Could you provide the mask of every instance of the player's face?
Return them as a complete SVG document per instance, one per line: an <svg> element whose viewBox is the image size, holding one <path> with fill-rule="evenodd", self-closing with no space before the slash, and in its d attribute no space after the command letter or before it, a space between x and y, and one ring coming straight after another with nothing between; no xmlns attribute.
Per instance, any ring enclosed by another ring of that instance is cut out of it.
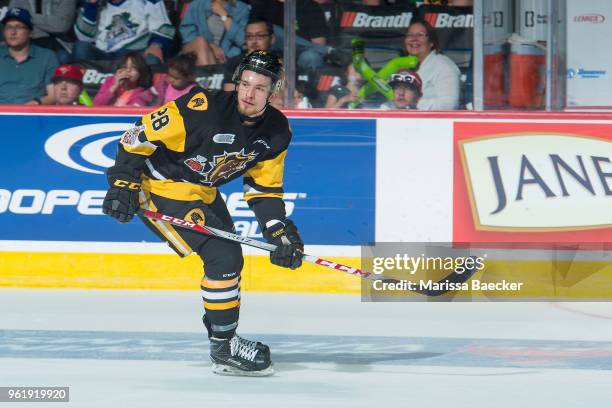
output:
<svg viewBox="0 0 612 408"><path fill-rule="evenodd" d="M266 24L262 22L256 22L258 23L247 24L245 32L245 39L247 50L247 54L255 51L259 50L268 51L274 38L274 35L268 33L268 29Z"/></svg>
<svg viewBox="0 0 612 408"><path fill-rule="evenodd" d="M267 76L251 71L245 70L237 84L238 110L242 115L251 117L259 115L266 105L269 96L271 92L271 78Z"/></svg>
<svg viewBox="0 0 612 408"><path fill-rule="evenodd" d="M69 80L62 79L56 82L55 81L53 88L56 104L63 105L70 105L74 103L78 98L81 91L81 86L76 83Z"/></svg>
<svg viewBox="0 0 612 408"><path fill-rule="evenodd" d="M7 45L12 48L20 48L24 47L28 44L30 40L31 30L23 23L15 19L11 19L7 21L6 20L3 30L4 37Z"/></svg>

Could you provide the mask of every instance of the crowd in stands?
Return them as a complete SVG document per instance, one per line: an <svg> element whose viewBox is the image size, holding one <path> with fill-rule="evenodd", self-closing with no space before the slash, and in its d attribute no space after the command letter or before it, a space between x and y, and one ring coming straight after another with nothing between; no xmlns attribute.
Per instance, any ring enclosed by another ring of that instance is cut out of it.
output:
<svg viewBox="0 0 612 408"><path fill-rule="evenodd" d="M282 55L285 34L283 0L62 0L0 0L0 104L46 104L104 106L156 106L178 98L196 85L229 91L234 91L233 73L243 57L254 50L264 50ZM296 56L297 74L292 106L298 108L361 108L437 110L462 108L462 87L460 67L444 53L431 19L419 14L421 2L436 7L455 8L464 13L471 13L471 1L359 0L296 0ZM270 101L273 106L284 108L283 90Z"/></svg>

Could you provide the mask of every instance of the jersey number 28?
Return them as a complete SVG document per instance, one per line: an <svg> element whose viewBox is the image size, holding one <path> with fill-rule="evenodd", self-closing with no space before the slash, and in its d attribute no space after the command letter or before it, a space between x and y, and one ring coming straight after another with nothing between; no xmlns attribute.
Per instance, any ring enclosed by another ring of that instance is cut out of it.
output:
<svg viewBox="0 0 612 408"><path fill-rule="evenodd" d="M159 110L152 113L150 117L152 126L155 131L158 131L169 123L170 119L168 115L166 115L167 109L169 108L164 108Z"/></svg>

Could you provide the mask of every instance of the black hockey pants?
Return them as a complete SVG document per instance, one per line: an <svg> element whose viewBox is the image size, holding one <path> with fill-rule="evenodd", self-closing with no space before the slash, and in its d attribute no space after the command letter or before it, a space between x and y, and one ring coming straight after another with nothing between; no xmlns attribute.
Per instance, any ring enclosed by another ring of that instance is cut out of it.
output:
<svg viewBox="0 0 612 408"><path fill-rule="evenodd" d="M168 243L171 248L181 256L186 256L195 251L203 261L204 273L201 283L202 296L205 312L204 321L209 337L227 338L233 335L238 324L240 301L240 275L243 265L243 258L240 244L206 236L202 234L170 225L166 223L141 217L144 223L157 235ZM200 201L181 201L158 196L146 191L141 191L141 207L150 210L173 216L227 231L234 232L233 222L225 203L218 192L212 204L207 205Z"/></svg>

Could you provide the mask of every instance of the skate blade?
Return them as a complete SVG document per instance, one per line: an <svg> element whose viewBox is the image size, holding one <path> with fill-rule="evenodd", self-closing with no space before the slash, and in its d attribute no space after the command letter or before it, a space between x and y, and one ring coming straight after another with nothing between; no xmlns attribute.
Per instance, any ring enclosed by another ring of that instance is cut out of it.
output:
<svg viewBox="0 0 612 408"><path fill-rule="evenodd" d="M234 376L260 377L270 376L274 374L274 370L271 366L263 370L255 371L246 371L235 368L230 366L214 363L213 362L212 367L213 373L221 375Z"/></svg>

